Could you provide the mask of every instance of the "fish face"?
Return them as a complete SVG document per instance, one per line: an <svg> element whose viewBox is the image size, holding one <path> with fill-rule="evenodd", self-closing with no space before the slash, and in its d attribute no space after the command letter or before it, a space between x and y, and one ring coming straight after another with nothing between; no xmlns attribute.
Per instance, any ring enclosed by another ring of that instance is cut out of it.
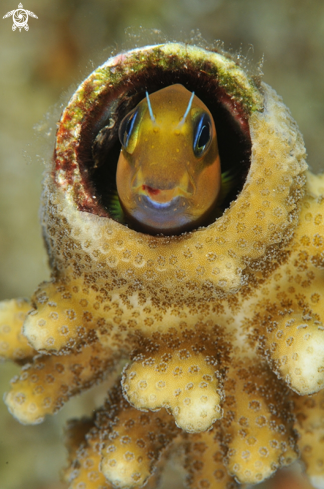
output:
<svg viewBox="0 0 324 489"><path fill-rule="evenodd" d="M138 104L122 121L119 131L119 136L122 147L117 167L117 174L116 178L118 195L125 214L135 227L156 233L173 234L190 229L204 222L217 201L221 183L220 160L218 150L216 130L212 115L203 102L181 85L172 85L152 94Z"/></svg>

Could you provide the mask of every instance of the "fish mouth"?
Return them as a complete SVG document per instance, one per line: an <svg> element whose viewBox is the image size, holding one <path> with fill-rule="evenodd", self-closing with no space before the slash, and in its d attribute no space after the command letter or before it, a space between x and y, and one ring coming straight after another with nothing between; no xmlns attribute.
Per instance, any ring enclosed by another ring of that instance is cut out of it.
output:
<svg viewBox="0 0 324 489"><path fill-rule="evenodd" d="M171 188L167 189L153 187L146 184L142 184L134 189L135 193L138 197L142 197L145 202L149 203L156 209L160 209L167 208L173 205L180 198L187 198L191 196L191 192L185 190L180 186L177 185Z"/></svg>
<svg viewBox="0 0 324 489"><path fill-rule="evenodd" d="M189 210L190 206L190 202L183 197L178 195L174 197L166 202L158 202L150 197L149 195L135 194L134 205L131 216L133 221L141 225L143 229L143 222L146 229L150 229L151 232L158 228L160 233L173 233L174 231L187 226L191 220L191 216Z"/></svg>
<svg viewBox="0 0 324 489"><path fill-rule="evenodd" d="M179 195L172 198L172 199L165 202L159 202L153 199L148 195L141 195L143 196L138 196L138 200L141 200L142 205L153 210L164 211L162 210L168 211L176 206L179 202L181 198Z"/></svg>

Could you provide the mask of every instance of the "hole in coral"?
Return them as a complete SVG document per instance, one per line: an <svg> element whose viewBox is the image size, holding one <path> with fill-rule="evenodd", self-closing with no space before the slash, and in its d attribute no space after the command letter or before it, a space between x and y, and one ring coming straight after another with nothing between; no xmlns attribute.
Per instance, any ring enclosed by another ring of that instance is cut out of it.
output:
<svg viewBox="0 0 324 489"><path fill-rule="evenodd" d="M242 189L250 166L251 148L251 142L248 123L248 116L238 102L232 100L217 83L217 77L207 74L203 66L199 72L188 67L177 70L164 70L152 67L130 76L129 72L123 81L114 90L110 88L101 98L100 103L89 115L83 124L78 152L78 158L82 175L90 196L95 195L98 203L97 207L89 209L82 209L101 215L107 215L120 222L134 228L131 222L125 222L119 212L119 202L116 185L116 169L121 147L118 136L118 130L122 120L145 96L145 91L152 93L173 84L181 84L190 91L194 91L197 96L208 108L213 116L216 127L222 174L228 172L233 175L233 184L221 205L220 216ZM202 224L209 225L210 221ZM135 227L136 230L145 231Z"/></svg>

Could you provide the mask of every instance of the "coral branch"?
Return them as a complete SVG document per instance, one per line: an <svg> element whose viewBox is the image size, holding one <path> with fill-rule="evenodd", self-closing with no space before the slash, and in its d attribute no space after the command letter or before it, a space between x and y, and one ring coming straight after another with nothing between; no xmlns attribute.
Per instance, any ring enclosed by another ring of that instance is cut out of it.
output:
<svg viewBox="0 0 324 489"><path fill-rule="evenodd" d="M222 420L223 438L222 442L228 449L226 456L226 462L227 470L241 483L257 483L268 477L280 467L291 464L297 457L296 436L293 430L293 418L290 411L289 396L289 389L283 390L279 382L266 366L245 358L233 363L224 386L226 394L224 406L224 419Z"/></svg>
<svg viewBox="0 0 324 489"><path fill-rule="evenodd" d="M148 409L154 411L163 407L169 409L175 418L177 426L188 432L206 431L218 419L222 416L221 401L223 396L221 386L222 379L225 369L224 354L222 362L216 335L207 333L202 325L201 330L195 333L186 330L180 335L172 330L159 338L156 336L154 342L146 342L131 364L125 369L122 385L126 396L130 403L138 409Z"/></svg>
<svg viewBox="0 0 324 489"><path fill-rule="evenodd" d="M322 215L324 209L321 198L315 199L308 194L304 199L300 216L300 225L296 231L291 253L288 262L274 276L274 280L261 289L261 293L264 297L256 307L259 311L252 322L255 328L255 339L259 338L261 350L279 376L285 380L292 389L303 395L310 394L318 391L324 387L324 320L322 303L323 299L323 289L324 271L321 262L324 251L324 225Z"/></svg>
<svg viewBox="0 0 324 489"><path fill-rule="evenodd" d="M116 359L108 348L103 348L100 344L96 343L84 348L81 352L70 355L54 356L41 355L36 357L33 364L27 364L22 371L21 375L12 380L12 390L5 397L5 401L12 414L23 424L36 424L42 422L46 414L52 414L58 411L69 398L79 393L104 379L108 372L114 368Z"/></svg>
<svg viewBox="0 0 324 489"><path fill-rule="evenodd" d="M123 398L121 389L113 389L102 411L98 413L96 424L100 430L103 443L101 469L105 476L115 487L126 488L142 486L153 474L158 461L163 453L180 431L175 425L171 416L165 411L149 414L135 409Z"/></svg>
<svg viewBox="0 0 324 489"><path fill-rule="evenodd" d="M95 426L93 419L88 418L84 418L80 420L71 420L68 424L66 431L66 443L69 453L69 465L64 471L64 480L69 483L69 489L78 489L82 486L82 489L113 489L113 487L106 479L100 470L101 450L101 444L98 430Z"/></svg>
<svg viewBox="0 0 324 489"><path fill-rule="evenodd" d="M224 462L226 453L226 449L221 445L220 440L221 436L219 431L220 425L213 427L213 429L203 433L192 435L186 446L186 459L185 466L188 472L188 485L190 489L237 489L239 485L227 472Z"/></svg>

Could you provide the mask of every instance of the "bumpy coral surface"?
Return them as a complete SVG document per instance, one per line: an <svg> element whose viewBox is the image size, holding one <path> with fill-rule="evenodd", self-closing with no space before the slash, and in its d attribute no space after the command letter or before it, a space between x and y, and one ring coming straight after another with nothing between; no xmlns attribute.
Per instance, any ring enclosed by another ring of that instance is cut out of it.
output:
<svg viewBox="0 0 324 489"><path fill-rule="evenodd" d="M126 360L122 376L107 396L105 404L91 418L71 422L66 430L70 462L64 474L72 489L127 488L142 486L155 487L167 459L176 451L188 473L186 484L190 489L228 489L259 482L300 457L315 488L324 488L324 329L322 312L324 263L324 178L307 172L303 140L286 106L270 87L248 76L228 55L188 45L170 44L141 48L110 59L81 84L62 115L58 129L54 159L45 176L42 203L42 226L52 269L52 281L40 284L30 301L15 300L2 303L0 311L0 356L24 364L20 376L12 380L12 390L4 397L10 411L21 423L40 423L46 414L54 414L70 397L101 381ZM209 225L178 236L153 236L132 229L112 219L104 192L114 186L119 148L117 134L120 121L146 94L175 83L183 84L207 105L215 120L223 171L239 163L241 171L234 194L224 205L222 216Z"/></svg>

